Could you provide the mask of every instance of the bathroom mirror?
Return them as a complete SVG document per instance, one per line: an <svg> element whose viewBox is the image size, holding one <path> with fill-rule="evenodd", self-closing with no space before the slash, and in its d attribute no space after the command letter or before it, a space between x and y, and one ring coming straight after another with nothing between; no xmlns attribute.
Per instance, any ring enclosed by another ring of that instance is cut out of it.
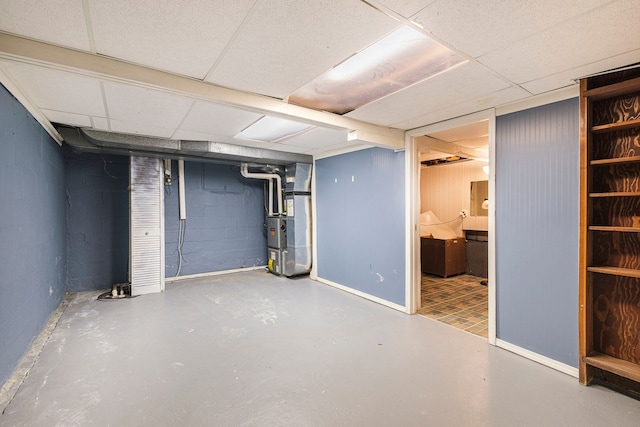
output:
<svg viewBox="0 0 640 427"><path fill-rule="evenodd" d="M470 216L488 216L488 209L486 209L487 204L485 202L483 209L483 202L488 199L488 181L487 180L483 181L475 181L471 182L470 199Z"/></svg>

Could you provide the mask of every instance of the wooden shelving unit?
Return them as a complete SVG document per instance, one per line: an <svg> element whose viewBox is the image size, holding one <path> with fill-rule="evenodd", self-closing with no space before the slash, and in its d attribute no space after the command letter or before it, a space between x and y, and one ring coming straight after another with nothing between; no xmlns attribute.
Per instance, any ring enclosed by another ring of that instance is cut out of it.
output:
<svg viewBox="0 0 640 427"><path fill-rule="evenodd" d="M617 267L595 266L587 267L587 271L589 272L605 274L617 276L630 277L640 278L640 270L624 268Z"/></svg>
<svg viewBox="0 0 640 427"><path fill-rule="evenodd" d="M604 124L604 125L593 126L591 131L594 133L598 133L611 132L634 128L640 126L640 119L627 120L629 121Z"/></svg>
<svg viewBox="0 0 640 427"><path fill-rule="evenodd" d="M640 192L604 192L602 193L590 193L589 196L592 197L636 197L640 196Z"/></svg>
<svg viewBox="0 0 640 427"><path fill-rule="evenodd" d="M580 379L581 383L588 384L595 379L633 393L640 393L640 67L582 79L580 90L581 127L580 132L581 157L580 164L581 195L580 200L580 281L579 285Z"/></svg>
<svg viewBox="0 0 640 427"><path fill-rule="evenodd" d="M640 367L636 364L628 362L603 354L594 351L591 355L585 357L586 363L592 366L612 372L618 375L628 377L633 380L640 382Z"/></svg>
<svg viewBox="0 0 640 427"><path fill-rule="evenodd" d="M626 163L636 163L640 162L640 156L633 156L631 157L609 158L605 159L593 160L590 161L590 165L594 166L599 165L606 165Z"/></svg>
<svg viewBox="0 0 640 427"><path fill-rule="evenodd" d="M588 229L590 231L594 231L617 232L629 232L633 233L636 232L640 232L640 228L638 227L628 227L606 226L597 226L593 225L595 226L589 226Z"/></svg>

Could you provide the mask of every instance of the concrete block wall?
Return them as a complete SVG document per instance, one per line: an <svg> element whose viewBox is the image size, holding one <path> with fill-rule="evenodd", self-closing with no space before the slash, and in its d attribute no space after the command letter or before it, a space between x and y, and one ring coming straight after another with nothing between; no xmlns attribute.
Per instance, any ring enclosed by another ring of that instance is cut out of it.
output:
<svg viewBox="0 0 640 427"><path fill-rule="evenodd" d="M65 185L64 160L61 149L43 129L40 125L6 89L0 84L0 354L0 386L4 383L63 298L65 291L64 267L66 262L65 233Z"/></svg>
<svg viewBox="0 0 640 427"><path fill-rule="evenodd" d="M95 154L77 154L65 148L66 177L67 235L67 267L66 271L67 291L74 292L109 288L113 284L128 281L129 236L129 158L124 156L114 156Z"/></svg>
<svg viewBox="0 0 640 427"><path fill-rule="evenodd" d="M264 181L243 178L240 173L239 165L192 162L185 162L186 228L183 249L183 261L180 276L264 265L267 261L264 199ZM179 230L179 210L177 161L172 161L173 184L165 187L165 255L166 277L176 277L179 258L177 249Z"/></svg>

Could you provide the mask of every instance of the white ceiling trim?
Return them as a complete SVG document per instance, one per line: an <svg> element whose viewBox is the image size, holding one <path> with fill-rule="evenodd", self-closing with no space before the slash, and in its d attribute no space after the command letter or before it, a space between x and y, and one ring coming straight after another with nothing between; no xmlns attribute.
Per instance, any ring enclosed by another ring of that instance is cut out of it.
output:
<svg viewBox="0 0 640 427"><path fill-rule="evenodd" d="M396 149L404 148L404 131L372 124L346 117L289 104L280 100L213 85L202 81L148 68L109 58L28 39L0 32L0 58L74 72L82 75L141 86L192 98L221 103L249 110L326 126L351 130L367 136L367 143Z"/></svg>
<svg viewBox="0 0 640 427"><path fill-rule="evenodd" d="M51 137L55 140L58 145L62 146L63 139L42 111L28 98L26 94L10 76L6 71L3 65L0 63L0 81L5 87L29 112Z"/></svg>

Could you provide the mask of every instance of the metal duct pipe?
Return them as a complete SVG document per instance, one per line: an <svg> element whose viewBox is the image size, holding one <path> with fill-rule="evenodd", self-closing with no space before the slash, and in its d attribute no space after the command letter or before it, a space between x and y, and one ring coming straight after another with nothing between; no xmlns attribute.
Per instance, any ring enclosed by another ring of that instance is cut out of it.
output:
<svg viewBox="0 0 640 427"><path fill-rule="evenodd" d="M274 214L273 209L273 185L272 180L276 180L276 189L278 204L278 209L275 213L279 215L283 212L282 187L280 175L276 174L264 173L255 173L249 172L248 168L248 164L242 162L241 167L241 172L242 176L246 178L261 179L268 180L270 185L269 190L269 216L272 216Z"/></svg>

